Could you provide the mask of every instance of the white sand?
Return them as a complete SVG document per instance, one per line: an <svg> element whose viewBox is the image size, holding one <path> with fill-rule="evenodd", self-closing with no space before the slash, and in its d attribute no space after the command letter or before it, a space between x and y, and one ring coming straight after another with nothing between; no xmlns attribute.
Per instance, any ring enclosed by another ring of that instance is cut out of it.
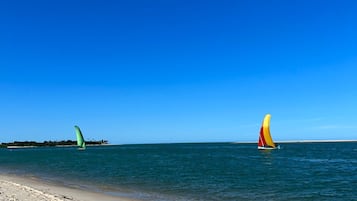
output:
<svg viewBox="0 0 357 201"><path fill-rule="evenodd" d="M100 193L86 191L79 189L72 188L61 186L38 180L35 178L28 178L20 177L9 175L4 175L0 174L0 201L135 201L132 199L121 197L116 197Z"/></svg>

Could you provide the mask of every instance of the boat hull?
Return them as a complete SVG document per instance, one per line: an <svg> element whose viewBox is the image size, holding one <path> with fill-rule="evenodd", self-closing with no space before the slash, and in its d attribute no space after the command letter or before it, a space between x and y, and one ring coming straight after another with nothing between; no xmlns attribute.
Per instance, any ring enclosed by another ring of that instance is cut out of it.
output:
<svg viewBox="0 0 357 201"><path fill-rule="evenodd" d="M275 147L268 147L258 146L258 149L261 150L269 150L280 149L280 146L279 145Z"/></svg>

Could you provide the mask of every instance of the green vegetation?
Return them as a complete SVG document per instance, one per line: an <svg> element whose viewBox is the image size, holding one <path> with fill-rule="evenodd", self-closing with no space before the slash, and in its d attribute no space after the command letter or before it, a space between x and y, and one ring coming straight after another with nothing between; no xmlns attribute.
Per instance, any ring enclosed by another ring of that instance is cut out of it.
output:
<svg viewBox="0 0 357 201"><path fill-rule="evenodd" d="M9 146L29 147L40 147L49 146L47 147L54 146L77 146L77 141L69 140L66 141L64 140L60 141L46 141L42 142L30 141L17 141L6 143L1 143L0 147L5 148ZM108 141L106 140L102 140L98 141L86 141L86 144L89 145L101 145L108 144Z"/></svg>

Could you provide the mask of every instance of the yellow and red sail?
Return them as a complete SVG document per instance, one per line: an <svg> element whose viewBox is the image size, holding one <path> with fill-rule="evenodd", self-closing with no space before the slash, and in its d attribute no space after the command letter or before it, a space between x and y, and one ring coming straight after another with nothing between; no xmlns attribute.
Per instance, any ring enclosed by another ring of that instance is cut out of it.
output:
<svg viewBox="0 0 357 201"><path fill-rule="evenodd" d="M270 122L271 116L270 114L266 114L263 121L260 131L259 139L258 143L258 147L270 147L274 148L276 147L275 143L274 143L270 133Z"/></svg>

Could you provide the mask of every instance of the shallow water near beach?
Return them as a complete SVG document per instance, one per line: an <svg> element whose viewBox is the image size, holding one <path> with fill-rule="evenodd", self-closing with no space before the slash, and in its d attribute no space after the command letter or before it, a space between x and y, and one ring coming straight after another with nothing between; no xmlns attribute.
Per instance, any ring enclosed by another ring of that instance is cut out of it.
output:
<svg viewBox="0 0 357 201"><path fill-rule="evenodd" d="M37 177L44 180L68 186L106 193L113 195L123 196L145 200L273 200L357 200L357 142L340 142L338 143L284 143L281 150L261 151L257 150L256 144L211 143L173 144L125 145L88 147L86 151L79 151L75 148L33 148L9 150L0 148L0 169L3 173Z"/></svg>

